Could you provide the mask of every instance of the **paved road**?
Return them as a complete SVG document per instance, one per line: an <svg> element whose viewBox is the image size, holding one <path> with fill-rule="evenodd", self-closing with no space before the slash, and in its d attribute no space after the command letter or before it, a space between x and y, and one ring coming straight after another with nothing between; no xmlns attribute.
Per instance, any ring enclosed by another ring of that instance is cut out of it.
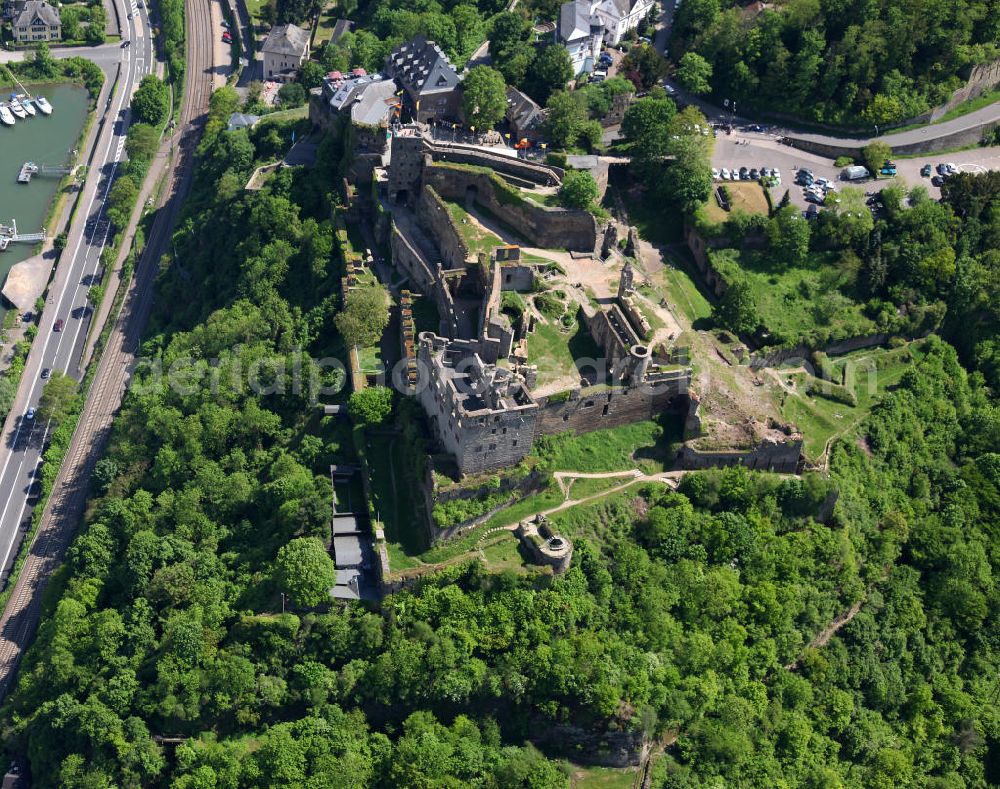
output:
<svg viewBox="0 0 1000 789"><path fill-rule="evenodd" d="M718 169L775 167L781 169L782 185L773 189L772 194L777 202L788 188L793 203L803 208L807 206L803 189L793 184L795 171L803 166L811 170L814 174L837 181L838 187L844 185L839 179L843 168L835 167L832 159L793 148L776 142L774 138L764 134L734 132L732 135L718 134L711 164ZM934 199L940 198L940 189L932 185L930 178L920 176L920 170L925 164L954 163L960 171L981 172L988 170L1000 170L1000 147L986 147L948 154L930 154L915 158L897 159L897 181L911 187L919 184L925 187ZM867 180L854 184L868 191L877 190L892 182L892 179Z"/></svg>
<svg viewBox="0 0 1000 789"><path fill-rule="evenodd" d="M162 208L157 212L144 253L126 293L124 303L94 377L86 403L30 551L0 621L0 699L7 693L21 657L35 631L41 611L41 600L50 575L58 567L83 514L90 475L110 432L112 420L119 408L150 309L158 261L168 243L190 182L194 155L212 88L211 24L207 0L186 0L187 70L180 126L173 139L164 142L155 168L176 142L177 158L167 184Z"/></svg>
<svg viewBox="0 0 1000 789"><path fill-rule="evenodd" d="M924 142L973 128L987 122L1000 121L1000 102L996 102L978 110L948 121L927 125L907 131L878 135L873 127L871 137L853 137L838 135L806 132L787 124L774 123L743 115L734 114L725 108L715 105L700 97L688 93L677 83L669 79L665 82L676 91L677 97L687 103L696 105L712 121L729 121L739 124L758 122L767 125L769 131L777 135L826 145L860 148L877 138L895 149L900 147ZM665 55L672 21L673 11L671 3L667 0L664 4L653 45Z"/></svg>

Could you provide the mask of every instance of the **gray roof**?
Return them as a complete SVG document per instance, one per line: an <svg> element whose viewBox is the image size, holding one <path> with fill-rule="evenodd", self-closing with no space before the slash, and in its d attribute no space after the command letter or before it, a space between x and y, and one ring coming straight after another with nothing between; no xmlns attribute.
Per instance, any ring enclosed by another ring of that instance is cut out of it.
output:
<svg viewBox="0 0 1000 789"><path fill-rule="evenodd" d="M590 36L592 32L591 28L599 24L591 14L591 4L586 0L571 0L560 7L559 25L558 29L560 41L568 42Z"/></svg>
<svg viewBox="0 0 1000 789"><path fill-rule="evenodd" d="M359 125L378 126L385 122L395 102L396 86L394 81L383 79L381 75L375 74L336 80L327 80L324 85L324 93L328 98L330 107L337 113L350 108L352 122Z"/></svg>
<svg viewBox="0 0 1000 789"><path fill-rule="evenodd" d="M333 518L333 532L335 535L342 534L349 534L358 533L359 531L356 515L335 514Z"/></svg>
<svg viewBox="0 0 1000 789"><path fill-rule="evenodd" d="M358 567L363 562L363 550L361 538L355 534L335 535L333 541L334 546L335 566L339 569Z"/></svg>
<svg viewBox="0 0 1000 789"><path fill-rule="evenodd" d="M304 56L308 49L309 33L293 24L274 26L268 34L267 38L262 47L262 51L267 52L297 56Z"/></svg>
<svg viewBox="0 0 1000 789"><path fill-rule="evenodd" d="M50 5L44 0L28 0L13 22L14 27L31 27L35 22L36 18L44 24L50 26L60 26L60 16L56 8Z"/></svg>
<svg viewBox="0 0 1000 789"><path fill-rule="evenodd" d="M446 55L435 42L427 40L424 36L418 35L414 39L399 46L391 52L386 62L387 69L391 76L399 80L403 87L413 96L418 96L438 92L448 92L455 89L460 81L460 77Z"/></svg>
<svg viewBox="0 0 1000 789"><path fill-rule="evenodd" d="M227 129L230 131L247 128L251 128L260 120L260 116L236 112L231 115L228 121Z"/></svg>
<svg viewBox="0 0 1000 789"><path fill-rule="evenodd" d="M506 118L521 131L541 125L546 118L543 109L528 96L513 86L508 86L506 91L507 103Z"/></svg>

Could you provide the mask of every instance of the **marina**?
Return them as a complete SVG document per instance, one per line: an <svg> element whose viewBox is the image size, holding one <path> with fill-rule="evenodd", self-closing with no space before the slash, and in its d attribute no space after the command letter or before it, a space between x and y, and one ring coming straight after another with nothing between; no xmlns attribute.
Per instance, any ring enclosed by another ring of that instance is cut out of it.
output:
<svg viewBox="0 0 1000 789"><path fill-rule="evenodd" d="M60 177L75 161L72 151L77 148L81 129L86 118L88 102L86 90L71 84L46 85L43 89L46 98L37 95L38 91L31 84L17 87L17 96L32 96L32 100L17 100L25 115L23 119L15 116L9 105L10 89L0 95L0 190L0 225L12 229L16 222L17 233L3 233L0 238L0 285L5 281L11 266L33 256L41 228L49 226L49 211L61 181ZM31 183L19 182L23 168ZM30 103L37 112L33 118L25 107ZM6 305L0 305L0 315L6 309Z"/></svg>

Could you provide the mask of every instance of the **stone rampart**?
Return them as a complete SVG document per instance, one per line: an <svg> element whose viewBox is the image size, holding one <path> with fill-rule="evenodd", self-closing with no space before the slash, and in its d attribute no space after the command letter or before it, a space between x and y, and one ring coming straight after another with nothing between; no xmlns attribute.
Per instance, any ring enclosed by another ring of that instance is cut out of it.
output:
<svg viewBox="0 0 1000 789"><path fill-rule="evenodd" d="M431 237L447 268L460 268L471 259L469 250L453 221L447 206L435 190L429 186L425 186L421 191L416 204L416 217L421 226Z"/></svg>
<svg viewBox="0 0 1000 789"><path fill-rule="evenodd" d="M564 173L562 169L549 165L491 152L485 148L449 144L445 142L437 141L429 144L428 150L433 161L469 165L488 168L502 175L508 175L520 180L539 185L560 185Z"/></svg>
<svg viewBox="0 0 1000 789"><path fill-rule="evenodd" d="M499 220L526 238L532 245L543 248L552 248L593 253L598 242L598 228L596 220L590 212L552 208L535 204L519 195L516 190L500 181L498 177L487 171L437 164L424 169L424 184L431 186L443 199L463 202L470 196Z"/></svg>
<svg viewBox="0 0 1000 789"><path fill-rule="evenodd" d="M742 465L752 470L761 470L784 473L798 473L802 454L802 439L790 439L784 442L764 441L752 449L744 451L702 451L685 445L678 456L678 467L685 469L697 470L718 467Z"/></svg>
<svg viewBox="0 0 1000 789"><path fill-rule="evenodd" d="M666 384L655 387L587 387L569 391L568 396L556 395L540 399L535 431L536 435L550 435L568 431L583 433L620 426L654 418L665 411L687 412L686 390L688 377L682 375L675 384Z"/></svg>

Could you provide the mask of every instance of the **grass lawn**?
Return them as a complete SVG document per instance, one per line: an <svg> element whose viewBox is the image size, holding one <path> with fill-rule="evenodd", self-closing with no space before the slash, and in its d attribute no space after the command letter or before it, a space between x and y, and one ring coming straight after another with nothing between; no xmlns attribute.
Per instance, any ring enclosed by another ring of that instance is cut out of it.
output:
<svg viewBox="0 0 1000 789"><path fill-rule="evenodd" d="M543 193L527 189L521 189L522 196L538 204L549 207L560 207L558 193Z"/></svg>
<svg viewBox="0 0 1000 789"><path fill-rule="evenodd" d="M313 49L317 49L328 42L333 35L334 29L338 20L335 14L336 3L332 2L327 4L320 13L315 33L314 40L312 45Z"/></svg>
<svg viewBox="0 0 1000 789"><path fill-rule="evenodd" d="M814 394L788 394L779 407L782 417L795 424L804 432L804 453L810 460L817 460L823 453L831 437L847 435L860 423L880 396L889 388L898 383L902 376L922 355L919 343L913 343L905 347L889 350L877 348L829 359L838 371L847 367L846 384L858 398L856 407L836 402ZM805 375L798 373L791 376L800 386L804 381Z"/></svg>
<svg viewBox="0 0 1000 789"><path fill-rule="evenodd" d="M267 0L246 0L247 10L252 22L256 24L263 23L261 16L262 9L267 5Z"/></svg>
<svg viewBox="0 0 1000 789"><path fill-rule="evenodd" d="M630 481L631 477L624 475L619 477L597 478L580 478L573 480L569 490L569 499L579 500L599 494Z"/></svg>
<svg viewBox="0 0 1000 789"><path fill-rule="evenodd" d="M381 356L380 348L376 346L359 347L359 361L362 373L376 374L381 373L384 367Z"/></svg>
<svg viewBox="0 0 1000 789"><path fill-rule="evenodd" d="M648 420L578 435L568 432L536 439L534 451L552 471L604 472L629 470L637 467L649 473L666 470L672 463L674 456L674 442L680 439L682 421L676 415L664 414L657 420Z"/></svg>
<svg viewBox="0 0 1000 789"><path fill-rule="evenodd" d="M724 274L734 274L740 270L747 275L762 322L777 340L807 340L818 327L831 328L834 336L846 337L871 333L876 330L875 323L863 314L862 306L848 295L853 287L852 274L839 270L833 253L811 252L801 267L788 267L775 264L768 253L723 249L711 253L716 266Z"/></svg>
<svg viewBox="0 0 1000 789"><path fill-rule="evenodd" d="M450 215L459 233L474 258L480 251L489 254L497 247L503 245L503 241L497 236L476 223L463 208L454 202L446 201Z"/></svg>
<svg viewBox="0 0 1000 789"><path fill-rule="evenodd" d="M730 212L723 210L719 205L714 194L715 185L705 208L707 217L713 222L720 223L727 221L731 212L739 210L749 214L768 214L768 206L764 192L764 188L759 182L731 182L724 184L730 195Z"/></svg>
<svg viewBox="0 0 1000 789"><path fill-rule="evenodd" d="M621 768L599 767L583 767L571 765L570 785L571 789L632 789L635 783L638 772L636 767Z"/></svg>
<svg viewBox="0 0 1000 789"><path fill-rule="evenodd" d="M525 571L530 565L525 560L521 552L519 539L511 532L502 532L491 538L481 549L481 553L485 558L490 572L499 572L505 570Z"/></svg>
<svg viewBox="0 0 1000 789"><path fill-rule="evenodd" d="M585 538L599 545L607 545L632 536L632 524L636 515L633 503L643 488L643 484L636 484L624 490L585 504L569 507L548 517L553 531L564 534L571 539Z"/></svg>
<svg viewBox="0 0 1000 789"><path fill-rule="evenodd" d="M583 323L582 317L578 316L574 325L567 331L562 331L557 321L547 324L537 323L534 331L528 335L528 362L538 367L537 389L567 376L578 379L576 360L585 358L596 359L602 358L603 354Z"/></svg>

